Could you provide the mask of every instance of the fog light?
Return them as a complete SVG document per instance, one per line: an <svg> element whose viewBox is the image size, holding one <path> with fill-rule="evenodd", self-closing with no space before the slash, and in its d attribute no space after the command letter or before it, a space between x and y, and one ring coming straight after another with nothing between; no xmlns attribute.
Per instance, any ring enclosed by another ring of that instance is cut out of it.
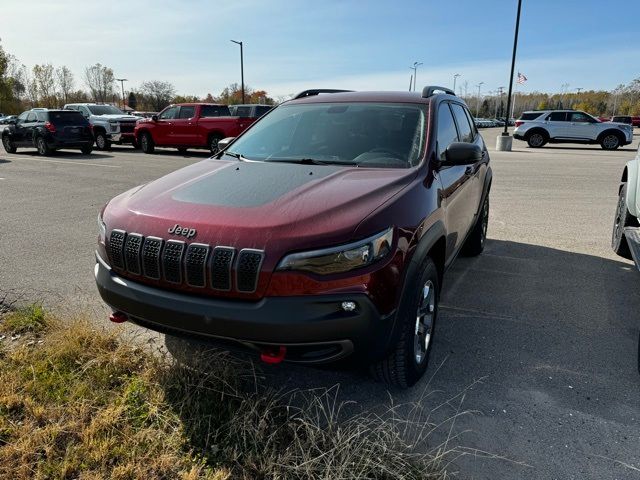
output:
<svg viewBox="0 0 640 480"><path fill-rule="evenodd" d="M356 309L357 305L355 302L351 301L345 301L341 303L341 307L343 311L348 312L352 312Z"/></svg>

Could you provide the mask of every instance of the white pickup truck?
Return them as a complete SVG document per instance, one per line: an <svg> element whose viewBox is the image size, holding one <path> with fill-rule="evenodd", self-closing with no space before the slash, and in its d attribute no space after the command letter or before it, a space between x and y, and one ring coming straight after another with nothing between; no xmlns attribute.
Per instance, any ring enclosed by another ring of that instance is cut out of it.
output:
<svg viewBox="0 0 640 480"><path fill-rule="evenodd" d="M613 228L612 241L612 247L617 254L625 258L633 259L640 271L640 146L638 152L634 159L626 164L623 172L619 189L619 198L617 206Z"/></svg>

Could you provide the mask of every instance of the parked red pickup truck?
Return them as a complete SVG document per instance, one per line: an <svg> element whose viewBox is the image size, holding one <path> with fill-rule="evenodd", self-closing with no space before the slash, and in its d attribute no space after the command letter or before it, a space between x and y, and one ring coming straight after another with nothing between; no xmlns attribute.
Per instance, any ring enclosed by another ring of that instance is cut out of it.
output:
<svg viewBox="0 0 640 480"><path fill-rule="evenodd" d="M230 116L229 108L225 105L198 103L171 104L158 114L141 120L137 122L134 133L137 143L145 153L153 153L155 147L171 147L176 148L180 151L185 151L189 148L209 148L212 153L217 151L218 141L226 137L236 137L252 123L255 119L234 117Z"/></svg>

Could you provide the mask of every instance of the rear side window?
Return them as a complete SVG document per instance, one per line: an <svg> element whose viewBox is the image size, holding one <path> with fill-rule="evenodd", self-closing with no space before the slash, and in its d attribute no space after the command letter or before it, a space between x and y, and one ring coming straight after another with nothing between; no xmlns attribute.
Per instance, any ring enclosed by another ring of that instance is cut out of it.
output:
<svg viewBox="0 0 640 480"><path fill-rule="evenodd" d="M270 106L259 106L257 107L256 108L256 117L260 117L271 110L272 107Z"/></svg>
<svg viewBox="0 0 640 480"><path fill-rule="evenodd" d="M244 117L250 117L251 115L251 107L243 106L239 107L237 107L235 114L235 116Z"/></svg>
<svg viewBox="0 0 640 480"><path fill-rule="evenodd" d="M35 122L37 121L37 117L35 112L29 112L26 118L26 122Z"/></svg>
<svg viewBox="0 0 640 480"><path fill-rule="evenodd" d="M437 137L438 153L441 160L445 159L444 155L447 147L452 143L458 141L458 135L452 114L448 104L446 103L442 103L439 108L438 112L437 129Z"/></svg>
<svg viewBox="0 0 640 480"><path fill-rule="evenodd" d="M209 117L230 116L230 112L228 107L226 106L205 105L201 107L201 114L200 116L204 118Z"/></svg>
<svg viewBox="0 0 640 480"><path fill-rule="evenodd" d="M463 107L457 104L452 103L451 108L455 118L458 128L460 141L469 143L473 141L473 135L471 126L465 113Z"/></svg>
<svg viewBox="0 0 640 480"><path fill-rule="evenodd" d="M533 120L537 118L542 115L542 112L526 112L521 115L520 120Z"/></svg>
<svg viewBox="0 0 640 480"><path fill-rule="evenodd" d="M567 112L553 112L545 118L548 121L566 121L567 119Z"/></svg>
<svg viewBox="0 0 640 480"><path fill-rule="evenodd" d="M47 116L46 112L37 112L36 115L38 121L45 121L47 120Z"/></svg>
<svg viewBox="0 0 640 480"><path fill-rule="evenodd" d="M52 123L57 126L82 125L82 126L89 125L86 119L83 115L76 111L60 111L58 112L48 112L48 120Z"/></svg>
<svg viewBox="0 0 640 480"><path fill-rule="evenodd" d="M180 109L179 117L177 118L183 119L187 119L192 118L195 114L195 106L181 106Z"/></svg>

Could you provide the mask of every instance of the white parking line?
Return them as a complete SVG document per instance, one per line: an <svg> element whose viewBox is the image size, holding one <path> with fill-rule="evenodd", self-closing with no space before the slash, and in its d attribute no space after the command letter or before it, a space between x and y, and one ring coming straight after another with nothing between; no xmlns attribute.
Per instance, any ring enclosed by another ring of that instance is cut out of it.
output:
<svg viewBox="0 0 640 480"><path fill-rule="evenodd" d="M20 158L20 160L33 161L38 161L48 163L56 163L76 165L81 165L98 167L109 168L122 168L118 165L110 165L96 164L84 162L67 161L59 160L42 159L32 158Z"/></svg>

